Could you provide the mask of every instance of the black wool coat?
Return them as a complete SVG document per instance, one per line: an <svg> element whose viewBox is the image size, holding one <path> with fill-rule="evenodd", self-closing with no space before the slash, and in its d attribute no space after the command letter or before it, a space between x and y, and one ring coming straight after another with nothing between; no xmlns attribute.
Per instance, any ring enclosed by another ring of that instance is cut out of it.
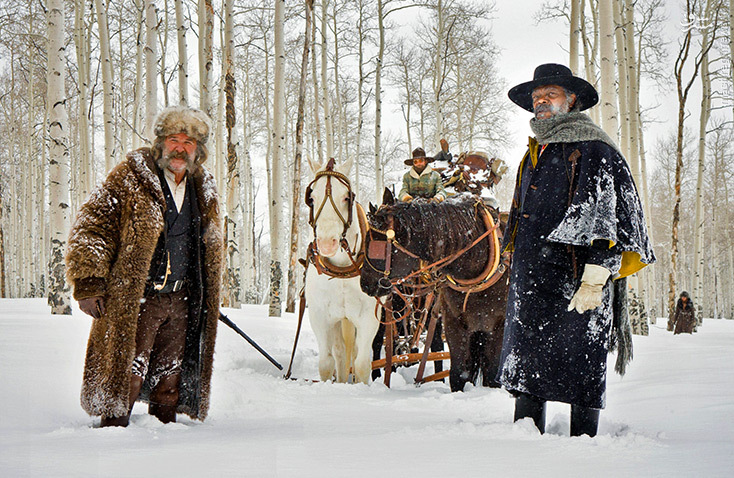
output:
<svg viewBox="0 0 734 478"><path fill-rule="evenodd" d="M685 306L680 298L677 301L676 309L674 315L674 334L688 333L692 335L696 322L694 309L691 299L687 300Z"/></svg>
<svg viewBox="0 0 734 478"><path fill-rule="evenodd" d="M600 141L585 141L574 143L551 143L541 152L535 142L520 164L504 247L513 252L499 380L510 391L528 393L546 400L563 402L594 408L603 408L605 403L606 368L612 322L612 281L608 280L603 290L603 304L596 309L581 314L566 309L578 287L586 263L598 264L614 271L621 261L620 276L626 276L653 262L654 256L648 239L640 201L628 165L616 149Z"/></svg>

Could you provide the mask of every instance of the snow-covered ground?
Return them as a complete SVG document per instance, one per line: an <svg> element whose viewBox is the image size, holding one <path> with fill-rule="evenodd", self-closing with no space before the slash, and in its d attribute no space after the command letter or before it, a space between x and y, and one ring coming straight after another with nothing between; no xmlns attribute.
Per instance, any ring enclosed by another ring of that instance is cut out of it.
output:
<svg viewBox="0 0 734 478"><path fill-rule="evenodd" d="M342 477L408 476L425 477L532 476L734 477L734 321L707 320L698 334L674 336L664 330L661 319L648 337L634 337L635 357L625 378L609 375L607 408L602 412L598 437L569 438L569 406L549 404L547 433L541 437L528 420L512 424L513 399L503 390L469 387L465 393L451 393L446 383L412 386L413 367L393 376L393 387L285 381L280 372L233 332L220 323L209 419L198 423L180 415L177 424L164 425L146 414L145 405L136 404L129 428L98 429L98 419L89 418L80 408L78 400L86 341L91 319L75 308L73 317L52 317L43 300L0 300L0 476L155 476ZM266 307L250 306L224 312L286 367L297 323L293 313L278 319L266 318ZM295 362L294 376L317 379L316 343L306 320Z"/></svg>

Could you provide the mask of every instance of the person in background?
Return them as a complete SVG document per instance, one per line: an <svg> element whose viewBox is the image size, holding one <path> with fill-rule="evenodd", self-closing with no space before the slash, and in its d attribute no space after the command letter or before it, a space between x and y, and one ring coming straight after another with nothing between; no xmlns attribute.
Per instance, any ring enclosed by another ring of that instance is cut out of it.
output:
<svg viewBox="0 0 734 478"><path fill-rule="evenodd" d="M674 330L674 335L684 333L693 334L696 321L694 307L689 295L686 291L682 291L677 302L673 320Z"/></svg>
<svg viewBox="0 0 734 478"><path fill-rule="evenodd" d="M398 195L399 200L405 202L409 202L416 198L423 198L433 200L437 202L443 201L447 195L443 185L441 176L428 165L435 160L433 157L427 157L423 148L420 147L413 150L411 158L404 161L406 165L411 166L410 170L403 175L402 187Z"/></svg>

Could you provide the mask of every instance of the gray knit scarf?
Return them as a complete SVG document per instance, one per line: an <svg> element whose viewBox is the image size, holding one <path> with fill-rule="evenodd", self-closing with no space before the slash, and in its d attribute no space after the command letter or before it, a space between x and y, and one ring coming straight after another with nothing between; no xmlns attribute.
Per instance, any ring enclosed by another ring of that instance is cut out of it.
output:
<svg viewBox="0 0 734 478"><path fill-rule="evenodd" d="M553 143L566 143L597 140L605 143L612 147L617 151L619 150L614 141L598 126L594 123L589 116L583 113L575 111L563 114L559 114L546 119L538 119L534 118L530 120L530 126L535 135L538 142L541 145Z"/></svg>

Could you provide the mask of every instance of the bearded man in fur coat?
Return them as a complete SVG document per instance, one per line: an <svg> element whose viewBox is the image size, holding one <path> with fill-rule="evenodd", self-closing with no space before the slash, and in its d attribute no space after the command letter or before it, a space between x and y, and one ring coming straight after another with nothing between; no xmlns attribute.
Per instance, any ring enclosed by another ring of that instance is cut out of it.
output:
<svg viewBox="0 0 734 478"><path fill-rule="evenodd" d="M535 135L518 169L515 192L505 238L505 249L513 251L501 363L497 379L516 397L515 420L531 417L542 434L545 427L545 403L550 400L571 404L571 435L596 435L599 413L605 404L607 355L615 338L624 337L628 344L625 360L631 358L631 336L613 331L613 280L635 273L655 260L648 237L640 200L628 166L613 141L581 111L596 105L599 97L593 86L562 65L546 64L536 68L533 80L514 87L508 94L512 101L535 115L530 124Z"/></svg>
<svg viewBox="0 0 734 478"><path fill-rule="evenodd" d="M103 184L92 193L79 212L69 238L66 260L68 278L74 286L74 296L83 311L93 317L86 357L81 396L82 408L92 416L101 416L101 426L127 426L133 404L137 399L149 403L149 412L163 422L175 422L177 411L203 421L208 411L214 346L218 319L223 242L214 177L201 165L207 158L206 144L210 129L210 120L203 112L186 107L173 107L162 111L155 122L153 147L134 150L111 171Z"/></svg>

